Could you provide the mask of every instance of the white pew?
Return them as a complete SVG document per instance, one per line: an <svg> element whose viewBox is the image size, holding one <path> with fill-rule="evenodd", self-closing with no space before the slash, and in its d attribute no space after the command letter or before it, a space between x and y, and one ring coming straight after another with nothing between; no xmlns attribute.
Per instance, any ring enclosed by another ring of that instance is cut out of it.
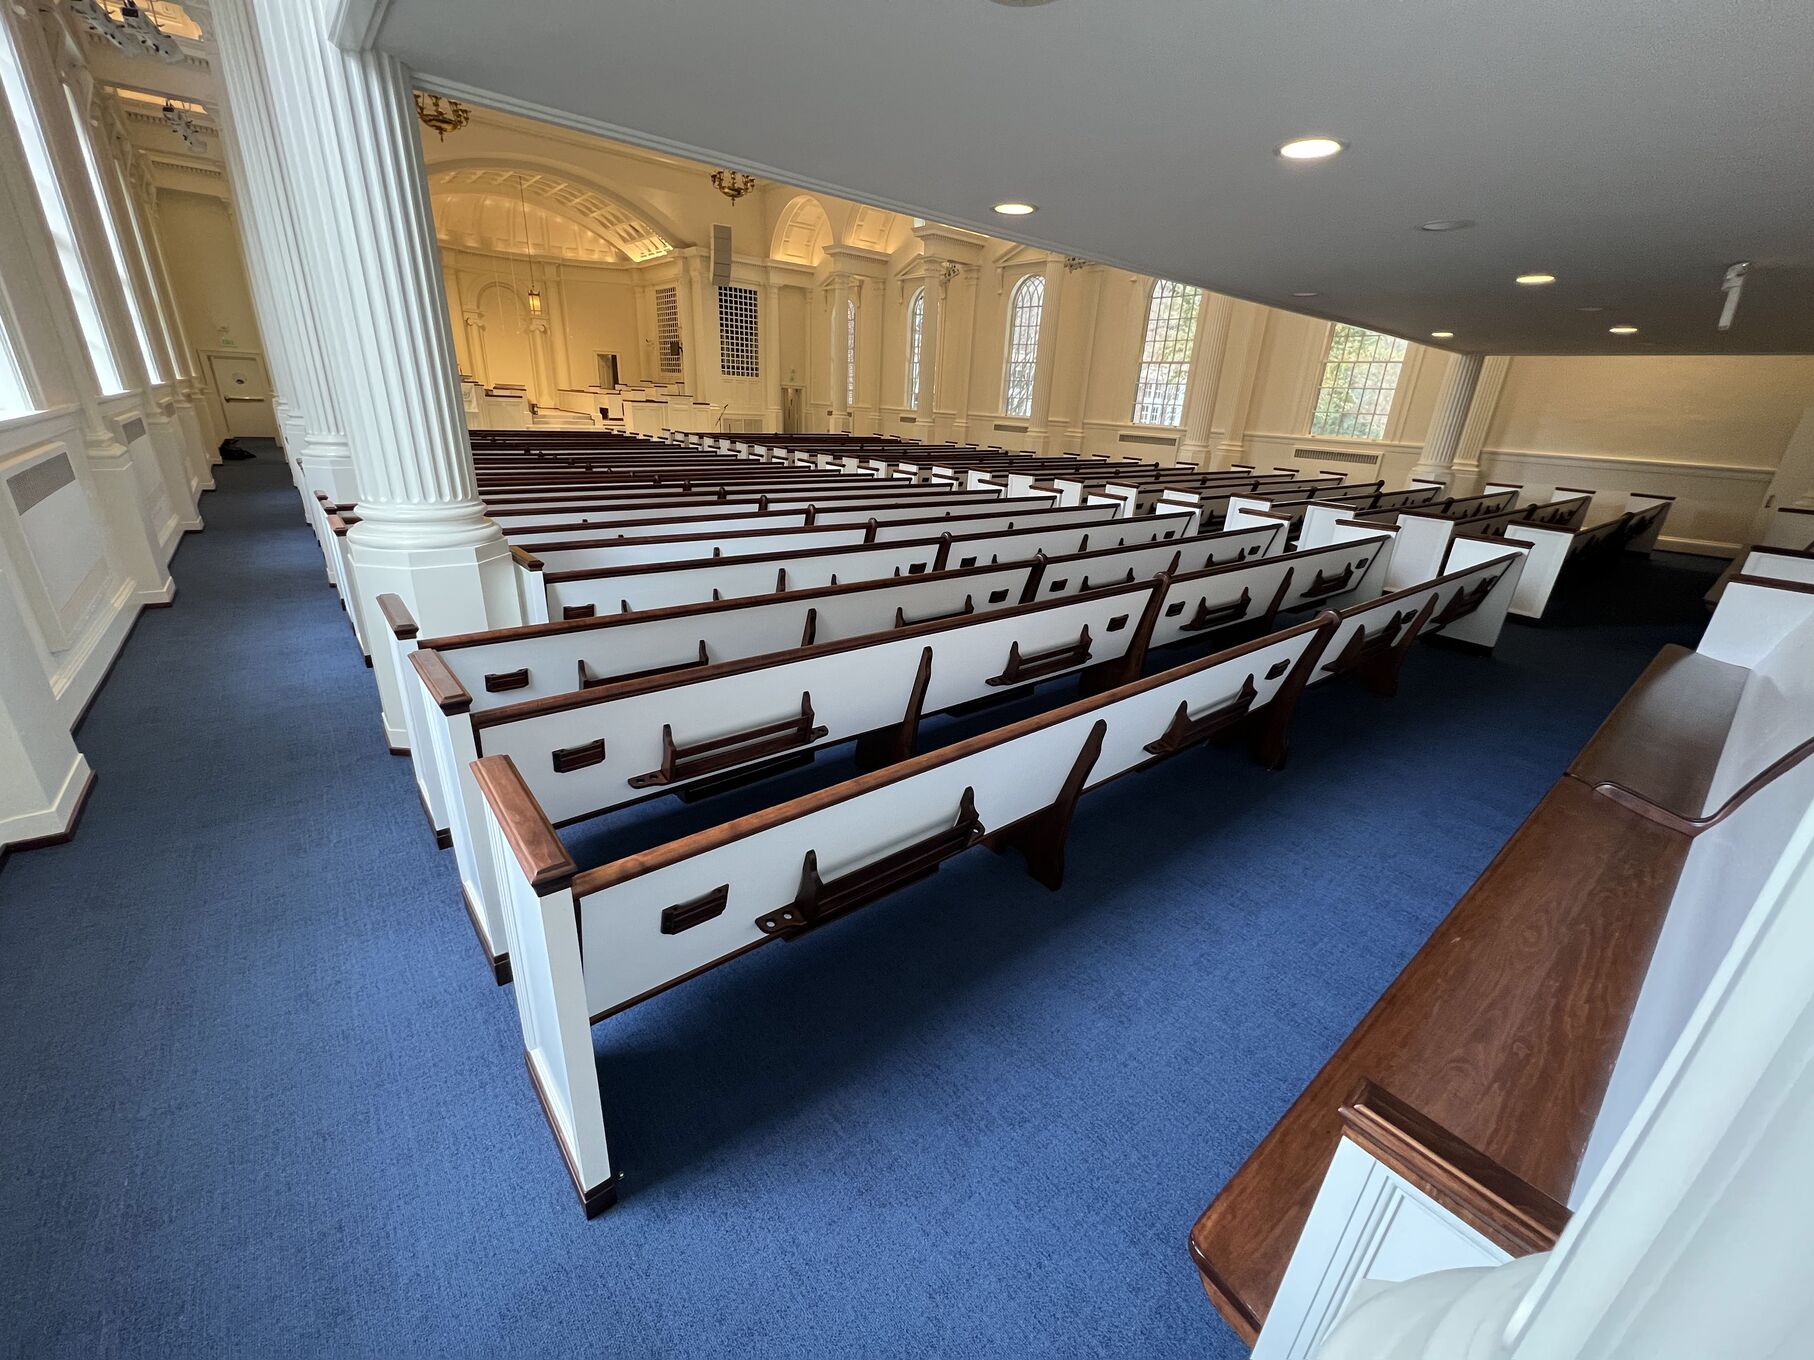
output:
<svg viewBox="0 0 1814 1360"><path fill-rule="evenodd" d="M526 616L532 623L618 610L622 612L898 575L911 576L941 569L1080 552L1089 548L1180 539L1191 525L1152 517L1063 529L1030 528L977 535L949 535L909 542L883 542L827 549L806 554L786 552L603 569L548 572L536 556L513 548Z"/></svg>
<svg viewBox="0 0 1814 1360"><path fill-rule="evenodd" d="M1651 551L1674 498L1632 493L1622 514L1578 527L1512 523L1503 530L1506 539L1529 544L1531 550L1511 612L1523 618L1541 619L1549 606L1565 569L1597 552Z"/></svg>
<svg viewBox="0 0 1814 1360"><path fill-rule="evenodd" d="M516 967L516 993L529 1071L588 1217L614 1202L617 1182L606 1140L591 1024L765 943L817 928L937 870L939 863L982 841L1021 848L1036 879L1056 889L1062 881L1064 841L1079 797L1091 788L1201 742L1239 720L1262 712L1279 728L1330 625L1321 619L728 823L645 853L580 874L508 756L476 762L488 843L508 896L506 922Z"/></svg>
<svg viewBox="0 0 1814 1360"><path fill-rule="evenodd" d="M1106 524L1114 517L1096 509L1029 509L961 512L945 517L921 517L900 521L869 519L853 524L812 525L789 528L741 530L735 528L639 538L613 536L610 528L580 537L525 540L513 538L552 571L602 569L721 556L754 556L784 552L804 554L831 548L881 542L908 542L932 539L945 532L966 536L1007 532L1023 528L1062 529ZM1177 531L1190 527L1182 516L1167 525Z"/></svg>

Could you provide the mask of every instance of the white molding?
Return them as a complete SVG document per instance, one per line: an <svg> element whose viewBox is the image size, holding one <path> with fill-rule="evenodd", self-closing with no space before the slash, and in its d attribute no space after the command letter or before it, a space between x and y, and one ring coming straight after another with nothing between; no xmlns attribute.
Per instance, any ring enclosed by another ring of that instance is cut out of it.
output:
<svg viewBox="0 0 1814 1360"><path fill-rule="evenodd" d="M83 755L77 751L56 796L47 808L13 816L0 822L0 848L47 837L60 836L68 832L77 808L93 776L93 771Z"/></svg>
<svg viewBox="0 0 1814 1360"><path fill-rule="evenodd" d="M375 46L378 33L389 8L389 0L340 0L329 27L330 36L335 45L345 50L355 52L368 50Z"/></svg>
<svg viewBox="0 0 1814 1360"><path fill-rule="evenodd" d="M1678 461L1656 458L1650 459L1621 456L1488 447L1481 450L1482 464L1494 458L1524 459L1565 462L1620 471L1644 469L1682 476L1716 477L1730 480L1770 482L1776 470L1767 467L1727 465L1702 461Z"/></svg>

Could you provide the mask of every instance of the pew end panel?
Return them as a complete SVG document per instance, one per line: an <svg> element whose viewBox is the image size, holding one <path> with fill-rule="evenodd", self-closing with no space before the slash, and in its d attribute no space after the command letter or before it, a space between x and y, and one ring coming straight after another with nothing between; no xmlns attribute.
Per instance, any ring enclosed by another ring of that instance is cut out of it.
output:
<svg viewBox="0 0 1814 1360"><path fill-rule="evenodd" d="M1635 517L1634 532L1623 544L1625 551L1647 554L1653 550L1675 501L1673 496L1634 492L1627 495L1626 510Z"/></svg>
<svg viewBox="0 0 1814 1360"><path fill-rule="evenodd" d="M419 628L403 599L392 592L378 595L376 603L385 625L385 643L390 647L401 694L405 730L417 792L439 849L450 848L451 840L445 796L446 782L436 764L436 755L425 709L427 698L422 686L414 682L415 671L410 659L418 646Z"/></svg>
<svg viewBox="0 0 1814 1360"><path fill-rule="evenodd" d="M1495 562L1504 563L1503 571L1488 582L1477 581L1457 587L1432 617L1427 636L1436 643L1490 655L1495 648L1514 599L1528 553L1526 546L1503 539L1459 534L1451 542L1444 566L1445 574L1464 572Z"/></svg>
<svg viewBox="0 0 1814 1360"><path fill-rule="evenodd" d="M483 799L470 775L471 764L480 757L471 717L472 697L438 651L420 646L408 658L425 696L422 716L435 770L442 782L442 801L460 880L461 905L470 922L497 984L511 981L506 929L493 859L485 841Z"/></svg>
<svg viewBox="0 0 1814 1360"><path fill-rule="evenodd" d="M1578 530L1513 523L1506 526L1504 536L1508 541L1528 545L1528 552L1510 611L1513 616L1539 622L1547 610L1563 571L1574 548L1573 542Z"/></svg>
<svg viewBox="0 0 1814 1360"><path fill-rule="evenodd" d="M530 624L549 622L549 605L545 582L543 562L525 549L514 544L509 547L515 575L518 598L524 621Z"/></svg>
<svg viewBox="0 0 1814 1360"><path fill-rule="evenodd" d="M497 862L506 903L505 918L516 984L514 989L528 1073L587 1218L593 1217L615 1204L620 1176L612 1167L606 1137L599 1080L591 1038L573 883L577 868L507 757L488 757L471 765L475 786L480 791L486 852Z"/></svg>
<svg viewBox="0 0 1814 1360"><path fill-rule="evenodd" d="M1369 1081L1338 1111L1341 1134L1260 1335L1252 1341L1254 1360L1313 1360L1334 1325L1373 1288L1434 1271L1489 1266L1553 1247L1569 1217L1568 1210Z"/></svg>

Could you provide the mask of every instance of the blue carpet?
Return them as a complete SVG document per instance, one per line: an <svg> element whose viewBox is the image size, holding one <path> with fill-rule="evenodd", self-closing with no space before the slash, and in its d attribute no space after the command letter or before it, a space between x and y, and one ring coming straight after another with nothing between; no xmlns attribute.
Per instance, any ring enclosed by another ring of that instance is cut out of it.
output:
<svg viewBox="0 0 1814 1360"><path fill-rule="evenodd" d="M451 858L432 847L404 762L385 754L372 688L282 468L268 452L257 464L228 465L177 565L177 607L146 616L80 736L100 779L75 843L15 857L0 875L0 1280L0 1341L11 1355L1244 1355L1201 1294L1184 1242L1193 1219L1514 828L1662 642L1695 638L1710 564L1677 557L1622 565L1616 584L1645 598L1588 589L1556 627L1512 627L1492 661L1419 647L1393 702L1340 686L1305 699L1288 772L1268 776L1223 751L1197 752L1093 795L1080 807L1064 891L1047 894L1010 859L973 851L932 880L800 942L767 948L594 1029L623 1202L585 1223L525 1075L512 995L492 985L457 900ZM660 802L575 832L574 845L595 860L735 808ZM835 758L793 779L835 775Z"/></svg>

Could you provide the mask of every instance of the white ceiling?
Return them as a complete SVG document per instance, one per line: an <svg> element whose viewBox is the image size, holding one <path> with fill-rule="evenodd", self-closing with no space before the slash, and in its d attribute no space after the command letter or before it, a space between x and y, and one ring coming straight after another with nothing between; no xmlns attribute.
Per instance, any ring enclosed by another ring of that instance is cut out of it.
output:
<svg viewBox="0 0 1814 1360"><path fill-rule="evenodd" d="M954 0L389 0L377 40L431 82L463 85L615 135L924 216L1419 339L1452 329L1452 347L1502 353L1814 352L1814 2L1786 0L1063 0L1031 8ZM1333 162L1299 167L1273 156L1279 142L1321 132L1352 144ZM1734 329L1715 330L1726 265L1754 262ZM1009 220L989 211L1006 198L1039 203L1035 217ZM1473 230L1433 235L1415 227L1435 218L1474 218ZM1557 275L1555 286L1521 289L1512 277L1535 270ZM1642 328L1635 340L1607 334L1618 322Z"/></svg>

